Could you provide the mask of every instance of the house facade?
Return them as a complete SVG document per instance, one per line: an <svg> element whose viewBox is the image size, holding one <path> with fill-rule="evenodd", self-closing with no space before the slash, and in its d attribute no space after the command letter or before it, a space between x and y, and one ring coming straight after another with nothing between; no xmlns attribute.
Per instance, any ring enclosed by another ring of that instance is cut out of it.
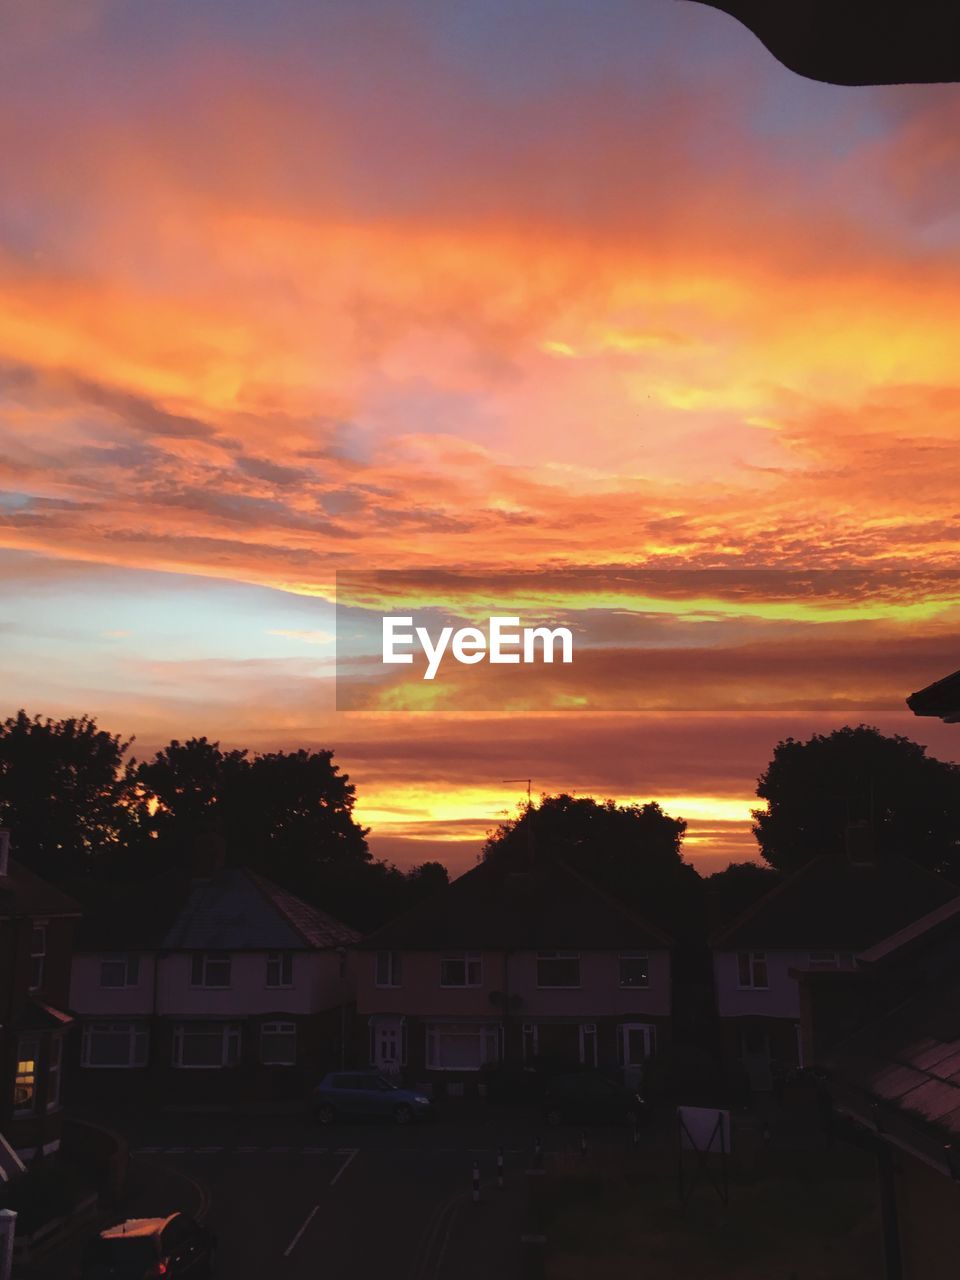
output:
<svg viewBox="0 0 960 1280"><path fill-rule="evenodd" d="M56 1151L60 1147L63 1113L65 1064L73 1020L68 1012L73 935L81 913L77 903L17 863L10 855L10 833L0 830L0 1067L0 1133L24 1161Z"/></svg>
<svg viewBox="0 0 960 1280"><path fill-rule="evenodd" d="M116 908L84 930L74 963L70 1003L81 1024L77 1057L84 1092L143 1096L152 1090L168 1098L279 1093L304 1085L342 1060L352 1013L352 977L348 949L358 936L344 925L247 869L218 871L160 910L152 893L118 913Z"/></svg>
<svg viewBox="0 0 960 1280"><path fill-rule="evenodd" d="M725 1060L742 1065L754 1090L771 1090L778 1078L806 1064L801 1027L800 974L854 970L856 953L955 896L956 889L945 880L903 858L824 856L812 860L711 938L716 1001Z"/></svg>
<svg viewBox="0 0 960 1280"><path fill-rule="evenodd" d="M514 873L488 861L465 874L437 895L365 939L357 952L358 1057L366 1064L457 1092L472 1091L486 1067L544 1064L611 1068L633 1076L669 1039L671 1008L671 939L562 866Z"/></svg>

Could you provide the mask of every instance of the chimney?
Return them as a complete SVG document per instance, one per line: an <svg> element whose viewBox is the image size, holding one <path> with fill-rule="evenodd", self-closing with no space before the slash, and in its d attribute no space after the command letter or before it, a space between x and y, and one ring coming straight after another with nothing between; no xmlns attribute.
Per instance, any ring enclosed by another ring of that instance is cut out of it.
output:
<svg viewBox="0 0 960 1280"><path fill-rule="evenodd" d="M10 832L8 829L0 829L0 876L5 876L9 874Z"/></svg>
<svg viewBox="0 0 960 1280"><path fill-rule="evenodd" d="M847 857L853 865L866 866L873 866L876 861L876 852L874 831L871 823L866 820L847 822L845 830L845 845Z"/></svg>

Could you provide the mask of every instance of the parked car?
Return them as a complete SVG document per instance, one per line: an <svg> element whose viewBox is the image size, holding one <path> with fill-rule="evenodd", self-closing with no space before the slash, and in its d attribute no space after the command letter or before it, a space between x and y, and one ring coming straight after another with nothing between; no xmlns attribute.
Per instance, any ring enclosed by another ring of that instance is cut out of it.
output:
<svg viewBox="0 0 960 1280"><path fill-rule="evenodd" d="M546 1122L551 1125L573 1122L584 1123L639 1123L645 1116L645 1106L641 1096L626 1086L598 1073L582 1072L580 1073L554 1076L546 1083L543 1098L543 1115Z"/></svg>
<svg viewBox="0 0 960 1280"><path fill-rule="evenodd" d="M400 1125L429 1117L432 1113L432 1103L424 1094L403 1088L378 1072L364 1072L335 1072L327 1074L313 1092L312 1105L313 1114L319 1123L329 1125L339 1119L369 1117L390 1118Z"/></svg>
<svg viewBox="0 0 960 1280"><path fill-rule="evenodd" d="M87 1245L83 1254L80 1273L81 1280L150 1280L154 1277L186 1278L194 1280L213 1276L215 1241L210 1232L185 1214L175 1213L164 1217L130 1219L102 1231Z"/></svg>

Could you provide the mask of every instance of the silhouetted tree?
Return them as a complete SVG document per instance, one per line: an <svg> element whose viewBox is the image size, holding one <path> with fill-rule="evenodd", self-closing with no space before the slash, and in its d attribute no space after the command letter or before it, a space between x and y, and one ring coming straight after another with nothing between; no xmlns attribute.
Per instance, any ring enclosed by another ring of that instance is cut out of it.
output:
<svg viewBox="0 0 960 1280"><path fill-rule="evenodd" d="M671 817L655 802L638 805L618 805L613 801L561 794L542 797L538 806L525 809L519 817L502 824L486 841L483 858L506 858L519 865L532 861L542 866L559 859L596 885L676 935L689 936L700 928L701 882L696 870L682 858L681 843L686 827L685 820Z"/></svg>
<svg viewBox="0 0 960 1280"><path fill-rule="evenodd" d="M847 727L802 742L789 738L777 744L772 760L758 781L757 795L767 802L767 810L754 809L754 832L765 860L779 870L791 872L819 854L843 854L848 824L868 822L877 853L897 853L950 876L960 875L960 767L927 755L923 746L901 735L885 736L872 726Z"/></svg>
<svg viewBox="0 0 960 1280"><path fill-rule="evenodd" d="M704 885L706 894L710 928L714 929L734 919L778 884L782 877L773 868L756 863L744 861L730 864L722 871L714 873L705 879Z"/></svg>
<svg viewBox="0 0 960 1280"><path fill-rule="evenodd" d="M125 759L132 743L98 728L95 719L86 716L56 720L29 716L22 710L0 724L0 825L10 828L16 857L44 877L64 883L100 873L139 841L144 810L134 782L133 762Z"/></svg>

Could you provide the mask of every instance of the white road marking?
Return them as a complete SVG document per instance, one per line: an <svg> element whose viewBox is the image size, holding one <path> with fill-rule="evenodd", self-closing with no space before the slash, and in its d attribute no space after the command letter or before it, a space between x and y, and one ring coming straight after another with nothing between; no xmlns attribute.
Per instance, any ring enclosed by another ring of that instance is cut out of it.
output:
<svg viewBox="0 0 960 1280"><path fill-rule="evenodd" d="M283 1257L289 1256L309 1226L320 1207L319 1203L313 1207L306 1219L285 1250Z"/></svg>
<svg viewBox="0 0 960 1280"><path fill-rule="evenodd" d="M311 1210L303 1223L285 1250L283 1256L288 1257L302 1238L320 1207L319 1201ZM335 1153L346 1157L329 1184L332 1188L359 1153L358 1149L352 1149L342 1148Z"/></svg>
<svg viewBox="0 0 960 1280"><path fill-rule="evenodd" d="M342 1149L336 1154L346 1154L346 1158L341 1166L330 1182L331 1187L335 1185L351 1163L358 1154L358 1149Z"/></svg>
<svg viewBox="0 0 960 1280"><path fill-rule="evenodd" d="M182 1147L170 1147L164 1149L164 1153L172 1155L177 1154L185 1154L189 1152L189 1148L180 1146Z"/></svg>
<svg viewBox="0 0 960 1280"><path fill-rule="evenodd" d="M236 1148L236 1152L246 1154L255 1153L260 1149L255 1146L240 1146Z"/></svg>
<svg viewBox="0 0 960 1280"><path fill-rule="evenodd" d="M304 1155L320 1155L327 1154L328 1148L324 1147L304 1147L302 1151Z"/></svg>
<svg viewBox="0 0 960 1280"><path fill-rule="evenodd" d="M220 1146L207 1146L203 1147L197 1148L197 1154L206 1155L217 1154L224 1149Z"/></svg>

